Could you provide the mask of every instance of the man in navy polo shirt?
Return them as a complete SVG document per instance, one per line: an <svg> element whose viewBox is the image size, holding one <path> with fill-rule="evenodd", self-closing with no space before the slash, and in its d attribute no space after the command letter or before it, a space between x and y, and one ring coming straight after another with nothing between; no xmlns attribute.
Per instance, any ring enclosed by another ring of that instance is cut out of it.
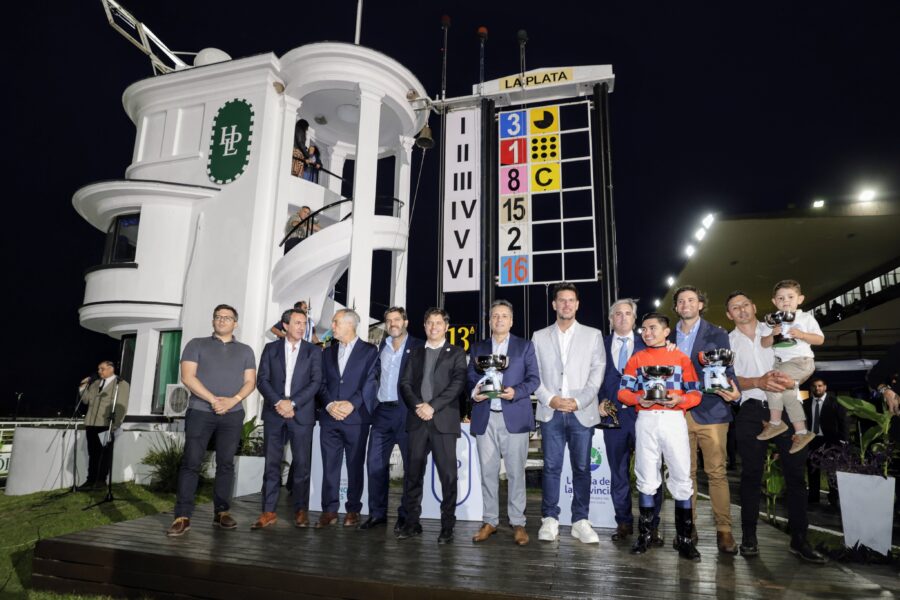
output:
<svg viewBox="0 0 900 600"><path fill-rule="evenodd" d="M256 363L253 351L248 345L238 342L233 334L238 322L238 311L229 305L221 304L215 308L212 321L214 332L211 336L192 339L184 348L181 363L181 381L191 392L189 407L186 417L184 454L180 468L174 521L167 532L167 536L180 536L189 530L201 465L210 439L215 433L216 470L214 486L214 524L224 529L234 529L237 525L229 512L234 476L234 456L239 445L244 418L243 400L253 392L256 386Z"/></svg>

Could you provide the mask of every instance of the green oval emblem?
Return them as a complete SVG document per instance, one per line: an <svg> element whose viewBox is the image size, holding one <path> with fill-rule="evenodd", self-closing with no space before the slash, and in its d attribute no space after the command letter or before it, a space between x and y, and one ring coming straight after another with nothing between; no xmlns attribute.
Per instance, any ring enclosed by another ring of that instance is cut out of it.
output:
<svg viewBox="0 0 900 600"><path fill-rule="evenodd" d="M244 171L249 163L254 113L251 104L243 99L233 99L221 106L214 118L208 156L207 171L210 180L218 184L228 184L237 179Z"/></svg>

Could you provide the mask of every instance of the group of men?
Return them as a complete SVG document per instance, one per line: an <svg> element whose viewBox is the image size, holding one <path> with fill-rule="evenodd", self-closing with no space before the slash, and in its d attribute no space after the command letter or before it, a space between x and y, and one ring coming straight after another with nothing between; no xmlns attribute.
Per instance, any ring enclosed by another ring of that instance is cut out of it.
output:
<svg viewBox="0 0 900 600"><path fill-rule="evenodd" d="M308 513L313 427L319 421L322 461L322 511L314 527L321 529L338 524L341 465L346 457L348 482L343 525L365 531L387 525L390 457L395 444L400 447L405 472L402 498L394 528L398 540L419 535L426 460L430 452L441 484L441 544L453 540L457 494L456 441L460 434L458 396L467 394L472 404L470 432L475 436L482 473L483 523L472 542L485 542L500 529L499 482L501 458L508 477L507 517L515 545L530 543L525 527L525 464L535 419L540 422L543 458L540 540L553 541L559 536L559 494L565 451L568 446L572 476L571 535L585 544L600 541L589 520L591 490L590 459L594 430L615 407L620 428L604 430L617 528L612 540L625 540L634 533L629 465L640 436L635 409L619 402L626 366L645 344L635 333L637 305L630 299L617 300L609 309L610 336L576 321L580 298L574 284L557 284L551 301L557 320L528 340L512 335L513 305L501 299L490 307L490 337L473 345L468 367L463 349L446 342L450 316L439 307L426 311L423 341L409 334L407 313L399 306L385 311L386 337L379 348L356 337L360 317L349 308L338 311L331 322L335 341L324 351L304 340L308 316L298 307L283 313L284 337L265 346L257 373L251 348L236 341L237 310L224 304L214 310L213 336L189 341L182 358L182 380L191 392L184 461L181 468L174 522L167 533L174 537L188 531L201 460L212 433L216 434L215 524L228 529L237 526L228 511L234 456L243 418L242 401L257 387L263 399L266 457L261 514L252 527L257 530L275 523L285 442L290 442L293 459L293 523L299 528L311 526ZM733 388L705 393L683 413L689 442L683 462L691 484L676 502L679 527L675 548L696 560L696 509L698 452L702 453L720 553L758 555L756 532L762 473L768 443L755 439L768 415L765 392L778 392L796 384L772 368L771 349L763 347L754 303L744 292L733 292L726 301L726 313L736 326L730 334L702 318L708 302L700 290L687 285L675 291L673 308L680 319L670 331L667 319L660 314L661 346L690 358L684 368L701 374L700 352L732 347L737 362L726 371ZM786 483L793 553L813 563L825 560L807 543L805 466L808 449L790 455L791 429L772 440L781 452ZM734 402L741 402L735 426L743 469L741 480L742 543L733 538L726 467L726 440ZM661 485L640 497L644 545L663 545L658 526L662 492ZM492 394L482 393L476 357L491 354L508 356L508 367L501 372L502 389ZM368 519L360 520L364 468L368 477ZM537 398L537 412L532 411L531 395Z"/></svg>

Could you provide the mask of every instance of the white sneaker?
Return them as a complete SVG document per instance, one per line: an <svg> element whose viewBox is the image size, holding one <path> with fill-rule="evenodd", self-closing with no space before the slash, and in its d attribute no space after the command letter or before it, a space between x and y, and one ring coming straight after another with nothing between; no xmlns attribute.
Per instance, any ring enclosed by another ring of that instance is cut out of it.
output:
<svg viewBox="0 0 900 600"><path fill-rule="evenodd" d="M582 519L573 524L571 530L573 537L586 544L590 544L599 543L599 538L597 534L593 529L588 519Z"/></svg>
<svg viewBox="0 0 900 600"><path fill-rule="evenodd" d="M542 541L554 541L558 539L559 525L558 520L552 517L542 518L542 525L539 531L538 539Z"/></svg>

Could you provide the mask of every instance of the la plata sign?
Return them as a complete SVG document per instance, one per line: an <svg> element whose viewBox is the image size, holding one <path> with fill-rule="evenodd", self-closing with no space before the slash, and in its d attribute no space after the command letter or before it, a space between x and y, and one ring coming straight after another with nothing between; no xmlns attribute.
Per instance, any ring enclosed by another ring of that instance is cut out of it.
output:
<svg viewBox="0 0 900 600"><path fill-rule="evenodd" d="M527 72L524 77L518 76L507 77L501 81L501 89L508 90L524 87L534 87L572 81L574 77L574 73L572 68L564 68L560 69Z"/></svg>

